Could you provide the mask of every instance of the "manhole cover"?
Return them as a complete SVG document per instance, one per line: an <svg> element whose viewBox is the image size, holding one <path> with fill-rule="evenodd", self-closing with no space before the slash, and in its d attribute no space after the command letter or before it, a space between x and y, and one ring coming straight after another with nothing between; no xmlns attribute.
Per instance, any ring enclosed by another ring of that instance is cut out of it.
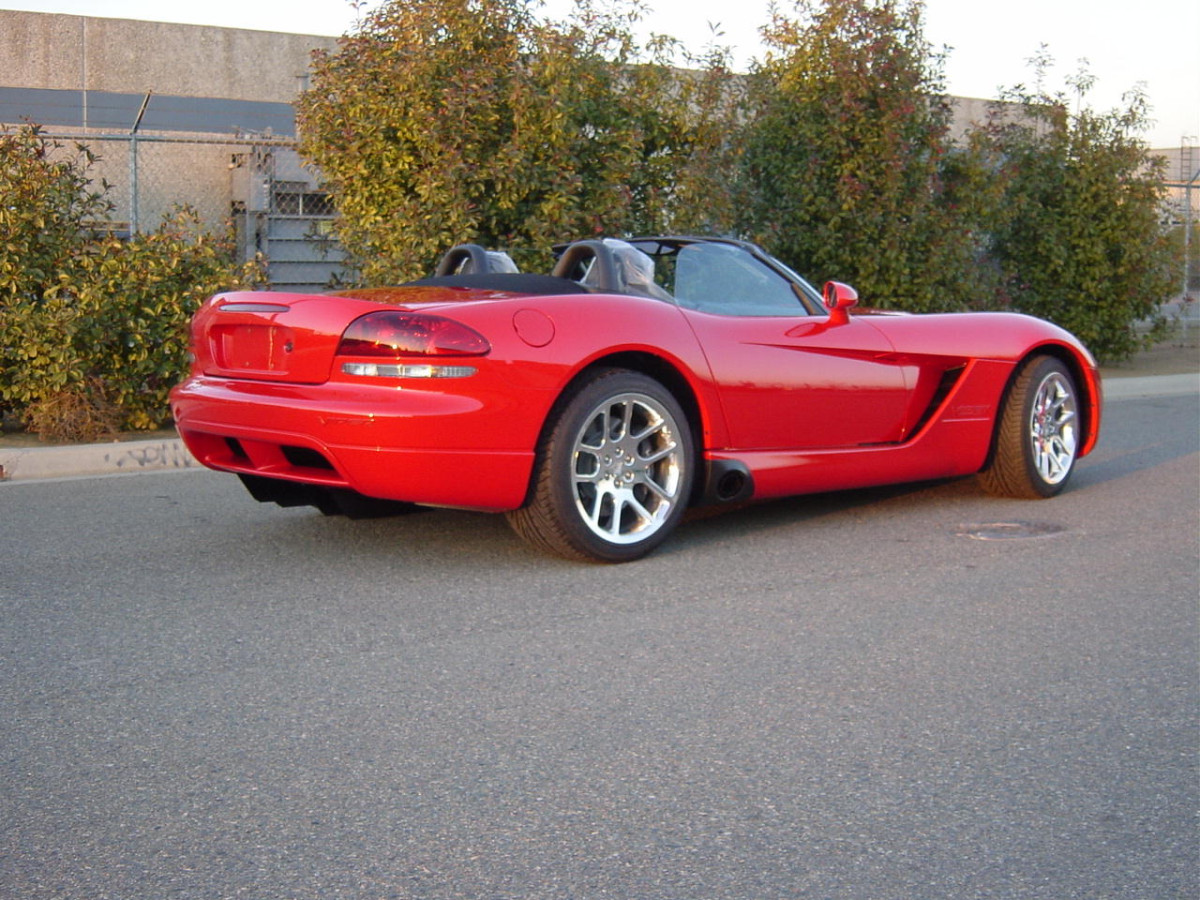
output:
<svg viewBox="0 0 1200 900"><path fill-rule="evenodd" d="M1030 539L1050 537L1066 531L1064 526L1048 523L1026 522L998 522L964 526L958 534L974 539L990 541L1003 540Z"/></svg>

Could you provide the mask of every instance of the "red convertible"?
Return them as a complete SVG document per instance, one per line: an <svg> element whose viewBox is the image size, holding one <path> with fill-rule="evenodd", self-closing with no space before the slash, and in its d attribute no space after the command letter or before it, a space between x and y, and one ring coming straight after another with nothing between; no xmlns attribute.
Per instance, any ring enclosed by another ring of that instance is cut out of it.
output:
<svg viewBox="0 0 1200 900"><path fill-rule="evenodd" d="M191 376L173 391L171 404L180 435L200 463L239 476L256 499L350 514L371 511L382 501L505 512L515 531L537 547L569 558L615 562L638 559L667 538L689 506L978 474L986 491L1034 499L1057 494L1098 439L1102 393L1094 359L1074 336L1043 320L1007 313L906 315L857 310L854 290L834 281L818 292L783 264L751 244L730 240L671 236L576 242L563 249L551 275L517 272L508 257L468 243L448 251L433 277L399 286L310 295L268 292L223 293L206 302L193 321Z"/></svg>

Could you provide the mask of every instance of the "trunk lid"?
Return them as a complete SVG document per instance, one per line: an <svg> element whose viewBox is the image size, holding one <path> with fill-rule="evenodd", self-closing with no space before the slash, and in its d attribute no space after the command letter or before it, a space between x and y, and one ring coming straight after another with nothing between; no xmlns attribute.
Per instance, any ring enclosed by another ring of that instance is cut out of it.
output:
<svg viewBox="0 0 1200 900"><path fill-rule="evenodd" d="M384 309L426 312L471 303L505 300L534 293L568 293L584 290L568 281L547 276L517 275L505 277L511 280L511 289L489 282L474 283L416 284L397 287L358 289L326 294L298 294L279 292L232 292L215 296L202 307L193 320L192 339L196 371L210 376L298 384L324 384L330 377L339 343L348 326L361 316ZM456 280L467 281L470 275Z"/></svg>
<svg viewBox="0 0 1200 900"><path fill-rule="evenodd" d="M299 384L320 384L328 381L344 330L357 318L383 308L409 309L443 303L449 298L430 291L391 290L367 297L344 295L311 295L265 292L235 292L214 296L196 315L192 328L196 370L211 376ZM452 299L467 299L459 295Z"/></svg>

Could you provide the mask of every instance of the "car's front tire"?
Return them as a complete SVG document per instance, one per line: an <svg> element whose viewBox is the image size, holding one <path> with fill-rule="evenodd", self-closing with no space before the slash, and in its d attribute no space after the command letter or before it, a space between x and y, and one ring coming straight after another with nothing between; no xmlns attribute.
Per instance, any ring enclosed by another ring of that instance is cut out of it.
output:
<svg viewBox="0 0 1200 900"><path fill-rule="evenodd" d="M1064 488L1073 470L1078 451L1078 395L1074 379L1067 368L1059 359L1049 356L1035 356L1024 364L1007 392L994 440L994 446L988 464L980 474L980 482L989 493L1003 496L1038 499L1053 496Z"/></svg>
<svg viewBox="0 0 1200 900"><path fill-rule="evenodd" d="M682 517L690 495L694 473L694 442L686 416L678 401L662 384L640 373L622 369L607 369L597 372L555 410L539 451L527 505L507 515L513 530L536 547L571 559L623 563L642 557L664 541Z"/></svg>

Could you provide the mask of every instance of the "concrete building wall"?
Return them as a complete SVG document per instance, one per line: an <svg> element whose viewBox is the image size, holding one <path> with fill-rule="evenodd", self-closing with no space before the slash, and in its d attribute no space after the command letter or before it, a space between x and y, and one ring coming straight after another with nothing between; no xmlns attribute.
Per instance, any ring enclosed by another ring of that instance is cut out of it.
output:
<svg viewBox="0 0 1200 900"><path fill-rule="evenodd" d="M339 267L339 254L322 255L325 243L307 237L330 215L315 184L316 174L302 167L294 146L295 122L293 103L306 86L313 50L336 48L337 38L152 22L0 10L0 128L31 120L61 138L61 153L72 153L75 139L84 140L98 157L87 171L94 183L107 182L114 209L110 226L119 233L151 230L179 204L193 208L209 230L219 230L232 220L237 226L245 256L264 255L273 284L320 288Z"/></svg>
<svg viewBox="0 0 1200 900"><path fill-rule="evenodd" d="M8 87L141 93L146 91L183 96L291 103L304 87L313 49L335 49L337 38L118 19L0 10L0 82Z"/></svg>
<svg viewBox="0 0 1200 900"><path fill-rule="evenodd" d="M954 140L960 140L975 126L985 124L996 105L996 101L976 98L952 97L951 102L953 117L951 128L951 135Z"/></svg>
<svg viewBox="0 0 1200 900"><path fill-rule="evenodd" d="M121 94L133 99L153 90L155 95L291 104L306 85L313 50L335 50L338 38L332 37L129 20L0 10L0 87ZM961 136L971 123L985 120L990 100L954 97L954 136Z"/></svg>

